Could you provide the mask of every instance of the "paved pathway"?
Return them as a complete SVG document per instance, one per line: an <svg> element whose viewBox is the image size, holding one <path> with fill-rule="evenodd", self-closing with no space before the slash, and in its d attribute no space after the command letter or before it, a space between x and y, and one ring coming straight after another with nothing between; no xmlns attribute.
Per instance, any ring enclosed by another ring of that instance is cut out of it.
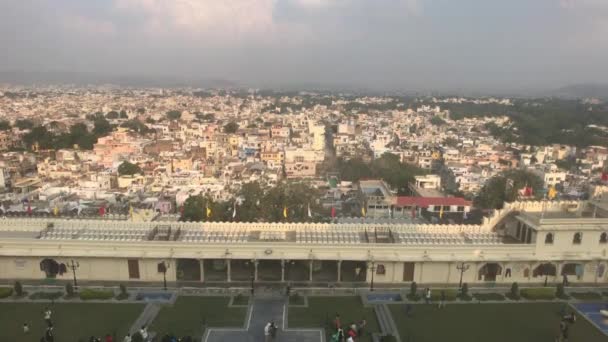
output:
<svg viewBox="0 0 608 342"><path fill-rule="evenodd" d="M285 329L285 300L281 298L256 298L253 303L253 306L248 315L245 328L237 329L209 328L203 337L202 342L264 342L264 327L268 321L274 321L279 328L275 342L323 342L322 329Z"/></svg>
<svg viewBox="0 0 608 342"><path fill-rule="evenodd" d="M140 315L137 319L132 325L129 331L132 336L136 332L138 332L143 325L149 325L154 319L160 311L160 305L153 303L148 303Z"/></svg>

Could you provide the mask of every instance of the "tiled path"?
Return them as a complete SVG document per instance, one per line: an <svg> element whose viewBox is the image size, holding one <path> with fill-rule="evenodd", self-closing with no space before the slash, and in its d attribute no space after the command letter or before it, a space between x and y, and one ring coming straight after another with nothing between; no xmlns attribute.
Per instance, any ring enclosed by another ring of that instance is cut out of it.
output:
<svg viewBox="0 0 608 342"><path fill-rule="evenodd" d="M275 341L278 342L324 342L323 333L321 329L285 329L285 324L284 320L286 307L286 303L285 299L279 298L255 298L248 315L245 327L240 329L210 328L206 331L201 342L264 342L264 326L270 321L274 321L279 328Z"/></svg>

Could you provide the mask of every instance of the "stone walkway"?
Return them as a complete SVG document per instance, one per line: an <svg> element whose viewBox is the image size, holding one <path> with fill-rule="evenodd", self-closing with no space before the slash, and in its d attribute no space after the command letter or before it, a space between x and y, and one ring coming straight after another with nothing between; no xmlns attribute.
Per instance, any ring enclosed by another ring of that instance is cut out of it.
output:
<svg viewBox="0 0 608 342"><path fill-rule="evenodd" d="M284 321L286 306L285 298L256 298L253 302L252 307L249 313L245 327L240 329L208 328L203 337L202 342L264 342L264 327L270 321L274 321L279 328L275 342L324 342L323 331L320 329L285 329L286 322Z"/></svg>
<svg viewBox="0 0 608 342"><path fill-rule="evenodd" d="M149 325L156 317L160 310L160 305L153 303L148 303L140 315L137 319L132 325L129 332L132 336L136 332L138 332L143 325L149 326Z"/></svg>

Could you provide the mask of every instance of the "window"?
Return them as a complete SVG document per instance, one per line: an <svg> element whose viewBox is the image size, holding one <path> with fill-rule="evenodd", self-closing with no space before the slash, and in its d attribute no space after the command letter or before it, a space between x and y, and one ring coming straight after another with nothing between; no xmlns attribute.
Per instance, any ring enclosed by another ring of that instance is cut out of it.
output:
<svg viewBox="0 0 608 342"><path fill-rule="evenodd" d="M129 259L128 261L128 265L129 279L138 279L140 278L139 269L139 263L137 259Z"/></svg>
<svg viewBox="0 0 608 342"><path fill-rule="evenodd" d="M547 233L545 239L545 244L553 244L553 242L554 238L552 233Z"/></svg>
<svg viewBox="0 0 608 342"><path fill-rule="evenodd" d="M581 244L582 240L582 233L578 232L574 234L573 240L573 244Z"/></svg>
<svg viewBox="0 0 608 342"><path fill-rule="evenodd" d="M600 235L600 240L598 241L602 244L604 244L608 243L608 233L604 232Z"/></svg>
<svg viewBox="0 0 608 342"><path fill-rule="evenodd" d="M410 282L414 280L415 263L411 262L406 262L404 263L403 274L403 281L408 282Z"/></svg>
<svg viewBox="0 0 608 342"><path fill-rule="evenodd" d="M376 269L376 274L379 275L385 275L386 273L385 266L383 264L379 264Z"/></svg>
<svg viewBox="0 0 608 342"><path fill-rule="evenodd" d="M443 206L443 211L445 211L446 212L451 210L451 207L449 206Z"/></svg>
<svg viewBox="0 0 608 342"><path fill-rule="evenodd" d="M458 206L457 209L458 212L464 212L465 208L464 206Z"/></svg>
<svg viewBox="0 0 608 342"><path fill-rule="evenodd" d="M436 212L439 212L441 209L441 207L439 206L434 206L433 210Z"/></svg>

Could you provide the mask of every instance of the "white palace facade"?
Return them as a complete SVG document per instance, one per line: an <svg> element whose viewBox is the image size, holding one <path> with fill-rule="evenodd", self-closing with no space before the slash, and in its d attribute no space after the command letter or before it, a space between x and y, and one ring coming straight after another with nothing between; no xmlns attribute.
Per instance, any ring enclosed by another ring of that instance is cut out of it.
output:
<svg viewBox="0 0 608 342"><path fill-rule="evenodd" d="M347 286L363 286L370 282L403 286L415 281L422 284L458 284L461 279L472 286L484 283L509 284L516 281L523 285L537 283L562 281L564 275L570 283L608 284L608 203L588 201L564 202L527 202L508 203L480 225L453 225L365 223L331 224L296 223L200 223L165 221L134 222L125 220L81 219L55 217L39 218L0 218L0 279L5 283L16 279L42 281L46 279L72 280L73 274L69 266L72 261L78 265L76 272L79 280L95 282L158 282L166 279L179 285L247 284L252 280L257 282Z"/></svg>

